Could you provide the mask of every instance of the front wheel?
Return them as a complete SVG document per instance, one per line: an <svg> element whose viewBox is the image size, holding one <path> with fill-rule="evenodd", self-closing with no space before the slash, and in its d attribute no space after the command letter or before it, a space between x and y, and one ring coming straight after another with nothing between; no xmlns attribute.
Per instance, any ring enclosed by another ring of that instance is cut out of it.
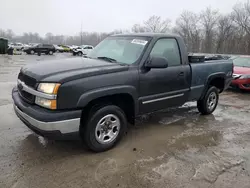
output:
<svg viewBox="0 0 250 188"><path fill-rule="evenodd" d="M76 53L79 55L77 56L82 56L84 54L81 52Z"/></svg>
<svg viewBox="0 0 250 188"><path fill-rule="evenodd" d="M53 55L53 51L49 51L48 55L49 53L49 55Z"/></svg>
<svg viewBox="0 0 250 188"><path fill-rule="evenodd" d="M117 106L112 105L108 105L98 109L93 109L89 116L88 120L84 126L82 135L85 143L90 150L97 152L102 152L111 149L122 137L126 131L127 127L127 120L125 115L122 109Z"/></svg>
<svg viewBox="0 0 250 188"><path fill-rule="evenodd" d="M218 104L219 95L217 87L211 86L207 91L204 97L198 101L197 100L197 105L198 109L201 114L206 115L213 113L213 112L216 108Z"/></svg>

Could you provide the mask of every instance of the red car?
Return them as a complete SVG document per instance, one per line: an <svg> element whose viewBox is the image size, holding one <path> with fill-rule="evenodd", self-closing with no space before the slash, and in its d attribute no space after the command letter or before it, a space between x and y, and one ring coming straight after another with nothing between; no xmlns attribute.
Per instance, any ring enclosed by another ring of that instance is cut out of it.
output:
<svg viewBox="0 0 250 188"><path fill-rule="evenodd" d="M234 79L231 84L231 86L236 87L243 90L247 90L250 91L250 56L239 56L235 58L233 58L234 69L234 73L233 75Z"/></svg>

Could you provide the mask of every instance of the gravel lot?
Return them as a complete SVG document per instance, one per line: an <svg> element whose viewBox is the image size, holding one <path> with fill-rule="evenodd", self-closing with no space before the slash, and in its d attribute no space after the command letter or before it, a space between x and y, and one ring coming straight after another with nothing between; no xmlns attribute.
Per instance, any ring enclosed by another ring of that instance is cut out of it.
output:
<svg viewBox="0 0 250 188"><path fill-rule="evenodd" d="M137 188L142 187L159 188L163 187L174 188L184 187L189 188L208 188L213 187L224 188L250 188L250 180L250 94L231 90L220 95L219 106L212 116L200 116L194 103L189 103L180 108L161 112L141 117L137 121L136 125L131 127L127 135L116 148L106 152L97 154L87 151L81 143L76 141L49 141L31 132L14 114L11 96L12 87L16 84L16 80L20 67L29 63L41 63L45 59L55 59L72 57L68 54L58 54L51 56L22 55L18 56L0 56L0 188L62 188L121 187Z"/></svg>

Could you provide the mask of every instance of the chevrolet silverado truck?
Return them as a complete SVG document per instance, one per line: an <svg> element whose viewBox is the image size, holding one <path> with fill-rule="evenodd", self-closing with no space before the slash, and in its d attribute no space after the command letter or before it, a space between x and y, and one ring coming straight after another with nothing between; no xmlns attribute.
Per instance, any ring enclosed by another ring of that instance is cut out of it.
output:
<svg viewBox="0 0 250 188"><path fill-rule="evenodd" d="M188 56L183 39L177 35L157 34L129 34L110 36L103 40L87 56L44 62L38 64L28 65L21 68L17 81L17 86L13 88L12 95L16 115L32 130L39 135L50 138L70 138L74 136L82 139L88 148L96 152L101 152L112 148L122 137L126 131L128 123L133 124L135 117L164 109L183 105L186 101L197 101L197 106L200 113L205 115L213 113L218 103L219 94L229 86L232 79L233 65L232 60L223 60L205 61L199 58Z"/></svg>

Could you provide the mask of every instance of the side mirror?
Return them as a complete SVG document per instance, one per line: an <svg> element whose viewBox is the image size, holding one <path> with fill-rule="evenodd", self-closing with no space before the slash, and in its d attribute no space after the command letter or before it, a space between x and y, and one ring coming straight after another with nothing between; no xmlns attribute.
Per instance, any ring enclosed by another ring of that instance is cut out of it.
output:
<svg viewBox="0 0 250 188"><path fill-rule="evenodd" d="M166 68L168 67L168 63L167 59L163 57L154 56L150 58L150 59L145 65L146 68Z"/></svg>

